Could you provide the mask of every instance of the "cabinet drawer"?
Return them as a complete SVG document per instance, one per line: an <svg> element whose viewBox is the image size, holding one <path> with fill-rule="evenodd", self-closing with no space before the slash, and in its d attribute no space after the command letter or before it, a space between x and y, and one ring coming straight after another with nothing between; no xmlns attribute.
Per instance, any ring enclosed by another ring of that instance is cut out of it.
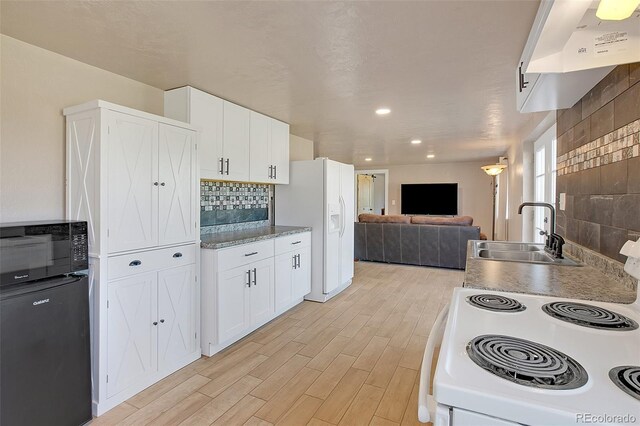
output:
<svg viewBox="0 0 640 426"><path fill-rule="evenodd" d="M275 253L276 255L288 252L302 247L306 247L310 246L311 242L311 232L306 232L275 238Z"/></svg>
<svg viewBox="0 0 640 426"><path fill-rule="evenodd" d="M268 240L241 245L219 250L218 253L218 263L220 271L224 271L266 258L273 257L274 253L274 244L273 240Z"/></svg>
<svg viewBox="0 0 640 426"><path fill-rule="evenodd" d="M188 245L147 251L123 255L109 257L108 262L108 279L111 280L135 274L147 272L195 263L196 252L196 248L195 244Z"/></svg>

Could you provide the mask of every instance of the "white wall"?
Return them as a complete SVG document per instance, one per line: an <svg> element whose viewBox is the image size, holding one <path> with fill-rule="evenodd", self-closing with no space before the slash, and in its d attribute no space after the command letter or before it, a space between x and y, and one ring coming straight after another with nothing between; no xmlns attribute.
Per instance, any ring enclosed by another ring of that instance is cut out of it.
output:
<svg viewBox="0 0 640 426"><path fill-rule="evenodd" d="M310 140L290 134L290 161L309 160L314 159L314 142Z"/></svg>
<svg viewBox="0 0 640 426"><path fill-rule="evenodd" d="M459 163L448 163L432 164L385 166L379 167L389 170L389 214L400 214L400 184L405 183L459 183L459 215L466 215L474 217L474 225L480 226L483 232L488 235L491 233L492 209L492 179L480 168L487 162L463 162Z"/></svg>
<svg viewBox="0 0 640 426"><path fill-rule="evenodd" d="M64 218L65 188L65 125L62 108L98 98L156 114L163 114L163 94L161 90L2 35L0 39L1 82L0 87L0 221L8 221Z"/></svg>

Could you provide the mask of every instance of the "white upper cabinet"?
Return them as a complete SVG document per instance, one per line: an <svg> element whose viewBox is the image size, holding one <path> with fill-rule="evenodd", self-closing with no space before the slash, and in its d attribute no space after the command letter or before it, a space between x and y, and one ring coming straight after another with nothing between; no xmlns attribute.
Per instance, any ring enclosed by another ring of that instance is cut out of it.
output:
<svg viewBox="0 0 640 426"><path fill-rule="evenodd" d="M187 122L201 129L200 146L200 177L204 179L281 184L289 183L289 125L188 86L165 92L165 116Z"/></svg>
<svg viewBox="0 0 640 426"><path fill-rule="evenodd" d="M250 137L250 180L253 182L271 182L273 174L273 164L271 160L271 123L272 119L262 114L252 111L251 114Z"/></svg>
<svg viewBox="0 0 640 426"><path fill-rule="evenodd" d="M277 120L271 119L271 163L274 168L273 179L273 183L280 184L289 184L289 124Z"/></svg>
<svg viewBox="0 0 640 426"><path fill-rule="evenodd" d="M107 145L108 159L107 173L108 177L108 229L109 251L115 252L156 246L158 242L158 122L125 114L113 112L108 117L108 141Z"/></svg>
<svg viewBox="0 0 640 426"><path fill-rule="evenodd" d="M224 101L223 110L223 135L224 179L234 181L249 181L249 166L250 126L250 121L251 111L245 108L226 101Z"/></svg>

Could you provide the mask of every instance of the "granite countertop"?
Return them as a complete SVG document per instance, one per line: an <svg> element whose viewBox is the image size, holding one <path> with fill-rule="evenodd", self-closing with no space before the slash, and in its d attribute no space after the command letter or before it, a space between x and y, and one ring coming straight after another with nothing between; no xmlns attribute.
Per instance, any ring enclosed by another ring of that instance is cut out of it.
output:
<svg viewBox="0 0 640 426"><path fill-rule="evenodd" d="M480 259L472 258L472 249L468 250L464 282L464 287L470 288L542 295L576 299L630 304L635 301L637 292L614 279L610 278L595 268L587 265L579 266L567 266L536 264Z"/></svg>
<svg viewBox="0 0 640 426"><path fill-rule="evenodd" d="M277 226L266 226L264 227L251 228L235 231L205 234L201 235L201 248L210 249L219 249L278 237L311 231L311 227Z"/></svg>

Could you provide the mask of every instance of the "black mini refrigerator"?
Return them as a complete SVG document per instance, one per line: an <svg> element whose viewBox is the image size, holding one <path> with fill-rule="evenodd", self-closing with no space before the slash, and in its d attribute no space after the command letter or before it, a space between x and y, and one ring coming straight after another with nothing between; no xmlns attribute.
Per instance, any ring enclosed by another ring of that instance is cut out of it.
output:
<svg viewBox="0 0 640 426"><path fill-rule="evenodd" d="M34 281L23 285L0 288L0 426L34 426L39 425L74 426L84 424L92 419L91 400L91 383L88 278L84 275L65 275Z"/></svg>

